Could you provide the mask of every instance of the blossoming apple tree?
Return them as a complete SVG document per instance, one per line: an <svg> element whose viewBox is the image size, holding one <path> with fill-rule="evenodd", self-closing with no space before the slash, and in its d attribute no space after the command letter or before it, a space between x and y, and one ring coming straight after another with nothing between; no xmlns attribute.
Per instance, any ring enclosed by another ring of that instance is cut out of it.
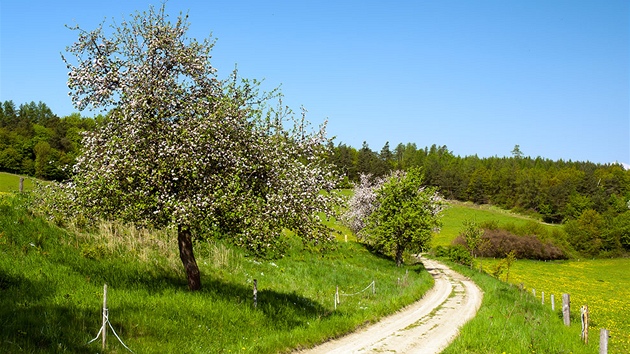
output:
<svg viewBox="0 0 630 354"><path fill-rule="evenodd" d="M74 168L73 179L63 187L77 212L95 217L115 219L158 227L176 226L180 256L187 275L189 290L200 289L200 275L193 251L193 237L202 230L226 237L255 253L263 253L277 245L284 229L292 230L304 240L317 243L329 241L332 235L319 221L320 216L333 216L337 200L334 194L321 192L334 188L338 178L323 160L328 140L325 135L325 125L312 130L303 115L298 118L279 101L278 106L270 103L281 96L277 92L261 93L258 81L239 78L236 71L227 79L219 79L210 61L214 42L208 39L200 42L185 36L189 27L188 16L180 15L174 23L170 21L164 6L134 15L119 25L87 31L77 26L78 41L68 48L63 59L69 69L68 85L75 107L108 110L107 118L97 130L85 135L83 152Z"/></svg>

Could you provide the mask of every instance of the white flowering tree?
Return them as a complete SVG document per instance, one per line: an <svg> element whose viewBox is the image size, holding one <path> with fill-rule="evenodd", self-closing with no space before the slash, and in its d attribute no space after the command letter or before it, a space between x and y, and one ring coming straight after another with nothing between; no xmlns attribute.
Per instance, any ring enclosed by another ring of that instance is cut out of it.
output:
<svg viewBox="0 0 630 354"><path fill-rule="evenodd" d="M361 231L365 228L368 216L373 213L377 206L376 200L377 196L376 191L382 186L385 181L385 178L372 178L372 176L368 174L361 174L359 184L355 185L351 198L347 201L348 207L342 218L343 222L361 239L362 234Z"/></svg>
<svg viewBox="0 0 630 354"><path fill-rule="evenodd" d="M305 240L318 243L331 240L331 234L320 222L319 217L334 215L335 194L321 192L333 188L338 180L322 159L327 141L324 126L312 131L303 116L297 118L279 103L277 107L268 107L269 100L280 95L259 93L257 82L238 78L236 71L228 79L220 80L210 62L211 40L199 41L185 37L189 26L186 16L179 16L174 23L170 22L164 6L135 15L106 31L102 25L93 31L85 31L77 26L78 41L67 48L68 56L63 58L69 69L70 96L78 109L91 108L110 110L106 120L97 130L85 136L83 152L74 168L72 180L63 186L77 213L108 219L116 219L158 227L176 226L180 256L187 275L189 289L200 289L200 276L193 252L193 236L201 231L231 238L235 243L260 254L274 248L285 229L290 229Z"/></svg>
<svg viewBox="0 0 630 354"><path fill-rule="evenodd" d="M445 206L445 202L434 187L427 187L422 184L423 176L419 169L412 169L408 172L398 171L392 172L388 177L371 182L368 177L362 175L361 184L355 187L353 196L350 200L348 211L344 214L344 218L351 229L356 232L359 239L381 252L385 254L393 255L398 266L402 265L404 251L420 252L430 244L432 233L437 231L441 225L440 216Z"/></svg>

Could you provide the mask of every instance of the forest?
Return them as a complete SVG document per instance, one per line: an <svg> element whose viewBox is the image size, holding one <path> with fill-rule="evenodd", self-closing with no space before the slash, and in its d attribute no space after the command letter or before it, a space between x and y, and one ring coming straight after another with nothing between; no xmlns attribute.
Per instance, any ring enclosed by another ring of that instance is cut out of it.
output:
<svg viewBox="0 0 630 354"><path fill-rule="evenodd" d="M457 156L445 146L418 148L415 143L399 144L392 150L387 142L379 152L372 150L365 141L359 150L341 143L334 147L329 160L343 172L348 185L359 180L361 173L380 177L392 170L406 170L419 166L424 172L425 184L437 187L447 199L472 202L478 204L489 204L534 217L544 222L564 225L568 240L576 252L590 256L618 256L630 250L630 172L620 164L602 164L585 161L555 161L539 157L526 157L517 144L509 157L499 157Z"/></svg>
<svg viewBox="0 0 630 354"><path fill-rule="evenodd" d="M16 108L14 101L4 101L0 106L0 171L37 177L41 179L61 181L68 178L70 174L81 145L81 132L94 129L97 120L104 117L89 118L83 117L78 113L74 113L66 117L60 118L43 102L36 102L25 103Z"/></svg>
<svg viewBox="0 0 630 354"><path fill-rule="evenodd" d="M499 157L457 156L445 146L418 147L415 143L398 144L393 150L387 142L379 151L373 151L365 141L360 150L342 143L330 147L332 152L328 159L345 176L343 188L349 188L361 175L384 176L393 170L407 170L418 167L423 171L425 184L438 188L445 198L482 204L489 204L535 217L547 223L562 224L569 235L568 240L575 250L588 256L617 256L630 251L630 170L625 170L621 164L603 164L586 161L567 161L525 156L517 144L511 152L511 157ZM11 100L0 104L0 171L32 176L43 179L61 181L69 177L81 146L81 132L93 129L105 116L89 118L76 113L60 118L43 102L33 102L16 105Z"/></svg>

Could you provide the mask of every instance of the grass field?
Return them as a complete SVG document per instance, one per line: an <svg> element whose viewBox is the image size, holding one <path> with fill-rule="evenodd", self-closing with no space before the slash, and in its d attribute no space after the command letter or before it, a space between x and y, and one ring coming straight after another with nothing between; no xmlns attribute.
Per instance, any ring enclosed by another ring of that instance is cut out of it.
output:
<svg viewBox="0 0 630 354"><path fill-rule="evenodd" d="M0 194L15 193L19 191L19 181L21 176L7 173L3 172L0 172ZM24 182L24 191L29 191L33 189L33 180L29 177L25 177Z"/></svg>
<svg viewBox="0 0 630 354"><path fill-rule="evenodd" d="M443 226L440 232L434 235L432 243L433 247L440 245L445 246L449 245L463 230L464 222L468 220L473 220L479 223L487 221L495 221L500 225L511 223L518 226L524 225L530 222L537 222L536 220L528 217L516 214L494 207L486 205L482 206L454 201L449 201L449 207L444 211L443 222ZM557 225L543 224L546 228L551 229L561 227Z"/></svg>
<svg viewBox="0 0 630 354"><path fill-rule="evenodd" d="M449 264L457 271L471 278L484 292L484 296L481 307L476 316L460 329L460 334L451 345L444 350L442 354L483 353L507 353L516 354L543 353L584 354L597 352L598 341L591 341L587 346L580 341L580 323L575 323L570 327L564 326L562 319L526 291L521 291L516 287L500 281L484 273L456 264Z"/></svg>
<svg viewBox="0 0 630 354"><path fill-rule="evenodd" d="M609 353L630 353L630 259L619 259L578 260L555 262L542 262L523 260L517 261L510 272L510 282L516 284L523 283L528 290L535 289L540 300L541 292L545 292L546 301L549 307L550 294L554 294L556 302L556 310L560 310L562 302L561 296L564 292L570 294L571 300L572 314L579 323L580 306L585 305L589 306L591 338L596 341L601 327L610 330L611 335L609 347ZM490 268L497 260L485 260L486 266Z"/></svg>
<svg viewBox="0 0 630 354"><path fill-rule="evenodd" d="M373 321L415 300L432 285L432 281L419 263L397 268L391 260L372 254L356 242L347 228L337 225L338 248L325 254L305 252L295 243L285 258L272 261L256 260L225 244L205 241L196 242L196 256L202 272L203 291L188 293L172 230L149 232L118 224L98 224L98 231L88 234L62 230L31 214L6 185L19 181L19 176L0 174L0 191L8 190L0 201L0 352L55 352L88 353L100 351L99 341L87 346L100 327L103 283L109 284L109 311L112 324L125 343L136 353L170 352L189 353L277 353L308 346ZM579 324L564 328L558 315L543 307L537 299L487 275L459 267L459 271L471 277L485 292L482 308L477 317L462 329L462 335L445 353L595 353L596 343L585 347L579 343ZM611 315L602 318L602 306L590 302L592 323L612 330L612 353L627 352L628 305L628 263L622 260L578 262L575 266L561 268L576 262L543 263L519 261L512 271L512 279L550 294L554 289L538 283L554 272L566 273L566 278L574 281L557 280L556 284L568 284L561 292L570 292L576 309L585 294L601 294L600 299L621 298L619 302L601 302ZM440 244L448 244L459 233L464 220L494 220L502 224L531 221L493 208L456 204L446 211ZM342 297L342 303L335 310L333 300L335 288L339 284L341 294L363 291L374 279L377 294L367 291L351 297ZM110 333L108 354L127 352ZM258 281L258 308L252 307L252 282ZM601 261L594 269L583 266ZM525 280L527 274L534 279L530 282ZM490 260L483 263L488 269Z"/></svg>

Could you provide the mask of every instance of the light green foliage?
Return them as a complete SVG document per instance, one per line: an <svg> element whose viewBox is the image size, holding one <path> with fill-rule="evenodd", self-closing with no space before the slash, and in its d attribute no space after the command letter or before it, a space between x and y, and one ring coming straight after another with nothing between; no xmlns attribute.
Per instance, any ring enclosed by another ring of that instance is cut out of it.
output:
<svg viewBox="0 0 630 354"><path fill-rule="evenodd" d="M443 201L434 188L423 186L423 178L419 169L412 169L406 173L398 172L392 174L376 191L375 209L367 218L366 227L360 231L366 243L384 253L393 255L398 265L402 264L404 251L420 252L430 245L431 238L434 231L438 230L441 224L439 217L444 205Z"/></svg>
<svg viewBox="0 0 630 354"><path fill-rule="evenodd" d="M511 267L515 264L516 260L516 255L514 250L511 250L506 256L505 260L507 271L506 278L506 282L509 282L509 278Z"/></svg>
<svg viewBox="0 0 630 354"><path fill-rule="evenodd" d="M482 239L484 232L483 228L474 220L468 220L464 222L464 229L462 235L471 254L473 258L477 258L477 253L481 247L484 239Z"/></svg>

